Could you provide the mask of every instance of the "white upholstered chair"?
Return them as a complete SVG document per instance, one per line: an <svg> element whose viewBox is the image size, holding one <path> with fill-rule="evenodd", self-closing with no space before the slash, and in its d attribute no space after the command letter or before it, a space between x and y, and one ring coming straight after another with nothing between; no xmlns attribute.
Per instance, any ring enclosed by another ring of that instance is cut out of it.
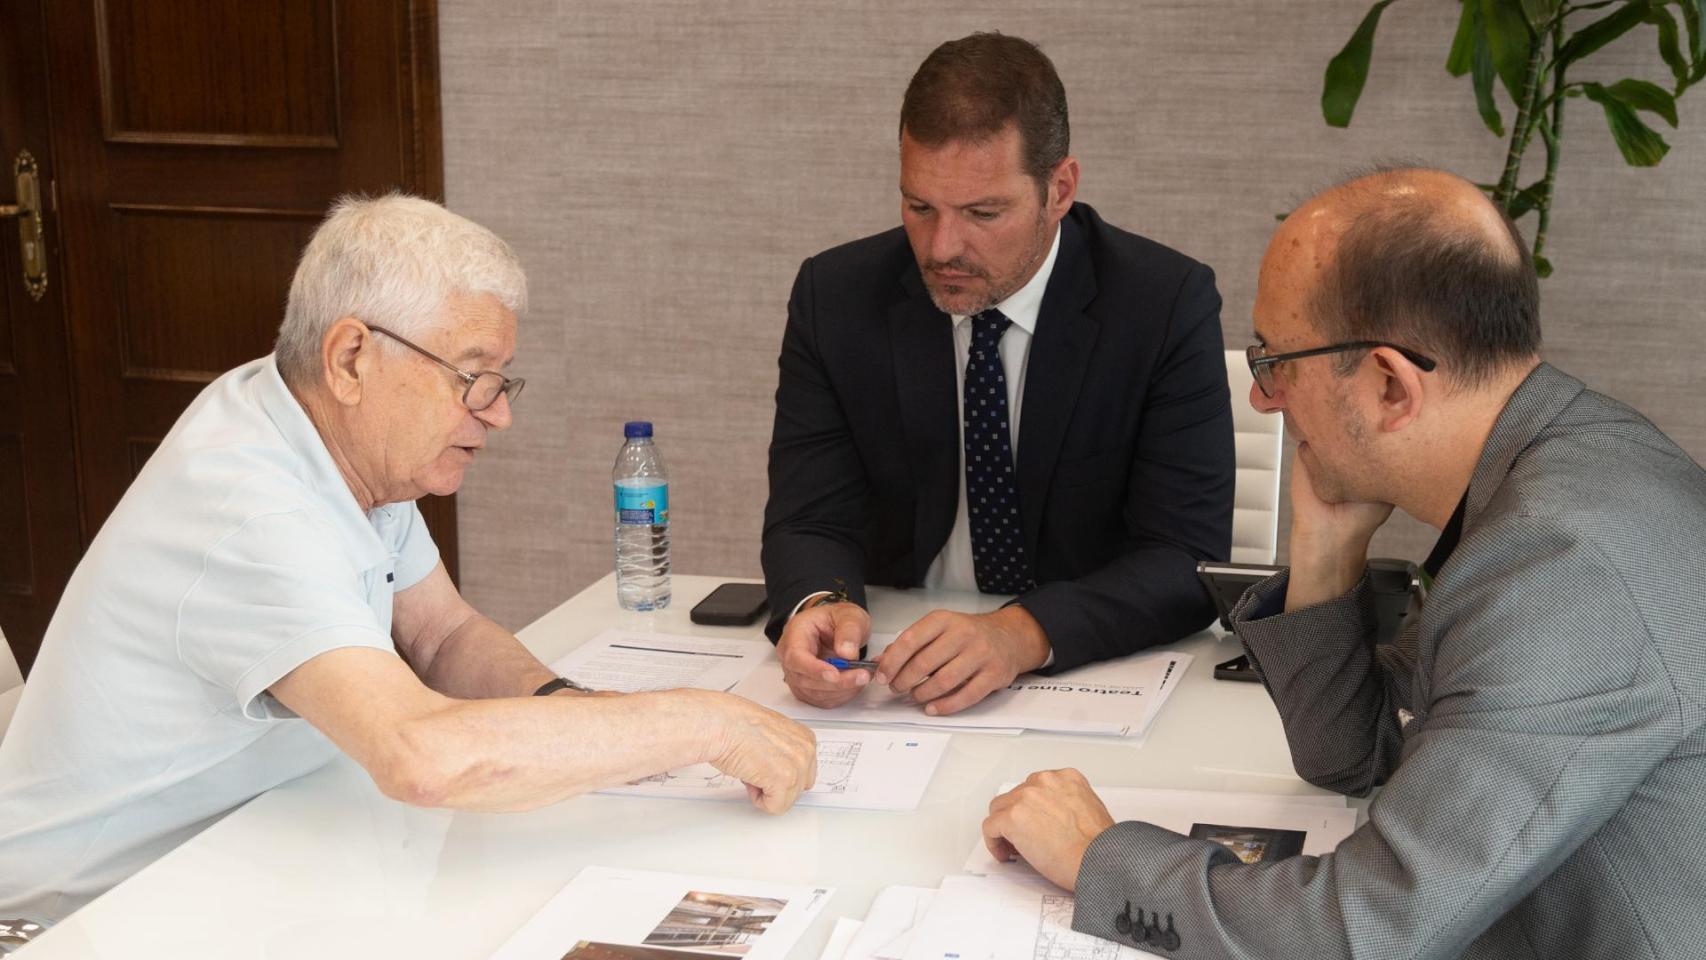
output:
<svg viewBox="0 0 1706 960"><path fill-rule="evenodd" d="M23 689L23 680L20 670L9 645L5 640L3 632L0 632L0 740L3 738Z"/></svg>
<svg viewBox="0 0 1706 960"><path fill-rule="evenodd" d="M1225 357L1234 418L1236 475L1235 508L1230 562L1271 565L1276 559L1283 435L1282 416L1257 413L1248 402L1252 380L1243 350L1226 350Z"/></svg>

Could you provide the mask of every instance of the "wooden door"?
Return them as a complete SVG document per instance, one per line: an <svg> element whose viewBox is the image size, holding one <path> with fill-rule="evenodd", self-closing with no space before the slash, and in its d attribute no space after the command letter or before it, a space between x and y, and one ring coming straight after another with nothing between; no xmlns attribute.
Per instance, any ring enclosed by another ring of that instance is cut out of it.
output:
<svg viewBox="0 0 1706 960"><path fill-rule="evenodd" d="M57 170L57 224L64 254L59 272L69 345L81 536L91 540L136 473L192 398L220 373L270 351L297 256L332 199L347 192L378 193L396 189L442 197L435 0L37 0L45 14L48 97ZM421 503L448 565L454 571L456 540L452 500ZM20 643L20 660L30 660L39 630Z"/></svg>
<svg viewBox="0 0 1706 960"><path fill-rule="evenodd" d="M43 57L43 28L39 0L0 0L0 205L16 204L14 165L22 153L33 161L44 207L45 284L35 291L25 284L17 218L0 219L0 631L11 642L21 666L28 671L39 639L82 549L74 449L71 392L62 304L64 284L56 218L50 204L54 171Z"/></svg>

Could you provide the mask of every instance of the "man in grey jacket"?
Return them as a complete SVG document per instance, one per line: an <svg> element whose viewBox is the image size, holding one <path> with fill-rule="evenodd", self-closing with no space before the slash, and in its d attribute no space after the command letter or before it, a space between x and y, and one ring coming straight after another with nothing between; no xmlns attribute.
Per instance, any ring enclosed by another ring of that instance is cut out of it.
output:
<svg viewBox="0 0 1706 960"><path fill-rule="evenodd" d="M1138 822L1116 823L1075 770L1039 774L993 802L983 833L996 856L1020 854L1054 882L1077 891L1075 929L1182 957L1699 957L1706 948L1706 858L1706 472L1644 418L1538 359L1537 291L1531 262L1515 229L1471 184L1432 170L1393 170L1364 177L1323 193L1285 220L1263 261L1256 304L1253 405L1283 415L1299 446L1292 481L1291 568L1250 590L1235 609L1235 631L1258 666L1283 719L1298 773L1315 784L1358 796L1384 783L1365 824L1331 854L1246 865L1219 846ZM1392 645L1377 645L1365 564L1369 540L1395 506L1441 530L1428 599Z"/></svg>

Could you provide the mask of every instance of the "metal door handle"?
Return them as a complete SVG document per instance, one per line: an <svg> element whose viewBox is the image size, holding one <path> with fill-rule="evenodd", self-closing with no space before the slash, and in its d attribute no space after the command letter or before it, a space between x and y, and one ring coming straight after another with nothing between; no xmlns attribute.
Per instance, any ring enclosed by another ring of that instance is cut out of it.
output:
<svg viewBox="0 0 1706 960"><path fill-rule="evenodd" d="M0 204L0 218L16 217L18 221L20 251L24 283L33 299L40 300L45 293L47 285L47 250L44 237L44 213L41 202L37 163L28 150L21 150L14 161L17 203L13 204Z"/></svg>

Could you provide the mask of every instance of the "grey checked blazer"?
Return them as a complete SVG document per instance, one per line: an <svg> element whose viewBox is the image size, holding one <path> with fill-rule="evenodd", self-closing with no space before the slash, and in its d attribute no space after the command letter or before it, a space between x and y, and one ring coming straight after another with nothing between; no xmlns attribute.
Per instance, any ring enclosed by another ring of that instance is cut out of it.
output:
<svg viewBox="0 0 1706 960"><path fill-rule="evenodd" d="M1251 619L1287 588L1284 572L1250 590L1235 610L1235 630L1260 667L1286 728L1296 770L1313 783L1356 796L1384 783L1365 824L1329 855L1245 866L1219 847L1141 823L1119 823L1091 844L1078 878L1075 929L1120 941L1125 911L1175 924L1179 958L1700 958L1706 955L1706 472L1639 414L1543 364L1522 383L1497 421L1470 481L1462 538L1421 610L1393 645L1376 648L1366 581L1342 597L1298 612Z"/></svg>

